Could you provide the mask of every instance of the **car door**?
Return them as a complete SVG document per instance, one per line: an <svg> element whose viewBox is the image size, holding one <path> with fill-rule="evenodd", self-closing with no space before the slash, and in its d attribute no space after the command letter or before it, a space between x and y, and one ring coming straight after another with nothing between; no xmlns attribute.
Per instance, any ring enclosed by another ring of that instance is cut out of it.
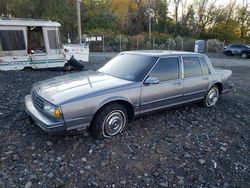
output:
<svg viewBox="0 0 250 188"><path fill-rule="evenodd" d="M183 94L183 82L181 78L181 73L179 57L167 57L165 58L160 58L156 63L149 73L147 78L157 78L160 82L153 84L149 84L143 83L141 89L141 113L162 108L175 104L182 100Z"/></svg>
<svg viewBox="0 0 250 188"><path fill-rule="evenodd" d="M234 55L239 55L241 51L242 46L240 45L233 45L232 47L232 51Z"/></svg>
<svg viewBox="0 0 250 188"><path fill-rule="evenodd" d="M196 100L204 98L205 94L206 94L209 83L211 79L209 67L207 66L205 58L201 57L200 59L197 57L182 57L184 72L184 99L185 101L189 101ZM201 62L202 60L202 66L201 64L200 60ZM201 68L204 67L204 70Z"/></svg>

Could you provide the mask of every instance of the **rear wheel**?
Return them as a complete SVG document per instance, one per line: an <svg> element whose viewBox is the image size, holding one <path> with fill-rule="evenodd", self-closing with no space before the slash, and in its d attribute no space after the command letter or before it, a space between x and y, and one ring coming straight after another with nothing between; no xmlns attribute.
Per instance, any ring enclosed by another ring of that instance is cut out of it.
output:
<svg viewBox="0 0 250 188"><path fill-rule="evenodd" d="M207 93L205 98L203 102L204 106L206 107L210 107L215 106L215 105L217 102L219 98L219 90L217 86L215 85L211 87Z"/></svg>
<svg viewBox="0 0 250 188"><path fill-rule="evenodd" d="M241 56L243 58L247 58L247 54L246 53L242 53Z"/></svg>
<svg viewBox="0 0 250 188"><path fill-rule="evenodd" d="M122 132L123 128L128 124L128 118L127 111L125 107L117 103L111 103L107 105L106 105L102 108L100 110L96 115L91 126L91 130L94 137L100 139L106 138L110 138Z"/></svg>

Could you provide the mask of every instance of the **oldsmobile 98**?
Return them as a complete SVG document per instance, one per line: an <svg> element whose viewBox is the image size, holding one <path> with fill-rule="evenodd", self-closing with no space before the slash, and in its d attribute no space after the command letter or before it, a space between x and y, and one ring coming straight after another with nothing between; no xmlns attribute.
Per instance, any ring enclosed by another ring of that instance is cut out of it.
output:
<svg viewBox="0 0 250 188"><path fill-rule="evenodd" d="M65 131L89 129L96 138L109 138L122 132L123 128L136 116L149 112L174 106L190 102L202 101L205 107L211 107L216 104L221 94L231 89L233 85L231 81L232 70L215 69L206 55L196 53L165 51L130 51L120 53L97 71L85 71L66 75L39 82L34 85L30 94L25 97L26 112L35 122L39 126L44 130L50 133Z"/></svg>

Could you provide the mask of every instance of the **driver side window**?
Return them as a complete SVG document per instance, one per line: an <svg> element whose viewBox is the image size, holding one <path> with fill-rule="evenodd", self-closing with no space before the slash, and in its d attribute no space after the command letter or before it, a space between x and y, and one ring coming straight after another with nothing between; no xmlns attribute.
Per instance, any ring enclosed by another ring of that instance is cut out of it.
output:
<svg viewBox="0 0 250 188"><path fill-rule="evenodd" d="M160 82L165 81L177 79L179 78L179 58L177 57L173 57L169 58L161 58L156 64L150 73L150 76L158 78Z"/></svg>

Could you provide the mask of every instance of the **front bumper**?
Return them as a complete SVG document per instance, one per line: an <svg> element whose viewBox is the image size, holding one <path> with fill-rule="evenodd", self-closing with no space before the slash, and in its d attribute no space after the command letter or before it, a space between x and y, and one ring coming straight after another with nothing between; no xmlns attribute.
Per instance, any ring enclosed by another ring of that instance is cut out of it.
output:
<svg viewBox="0 0 250 188"><path fill-rule="evenodd" d="M25 110L28 115L29 116L33 119L36 124L45 131L49 133L54 133L63 132L67 129L66 128L65 124L63 120L55 120L49 119L49 118L45 116L34 107L34 104L33 104L31 95L27 95L26 97L25 95Z"/></svg>

